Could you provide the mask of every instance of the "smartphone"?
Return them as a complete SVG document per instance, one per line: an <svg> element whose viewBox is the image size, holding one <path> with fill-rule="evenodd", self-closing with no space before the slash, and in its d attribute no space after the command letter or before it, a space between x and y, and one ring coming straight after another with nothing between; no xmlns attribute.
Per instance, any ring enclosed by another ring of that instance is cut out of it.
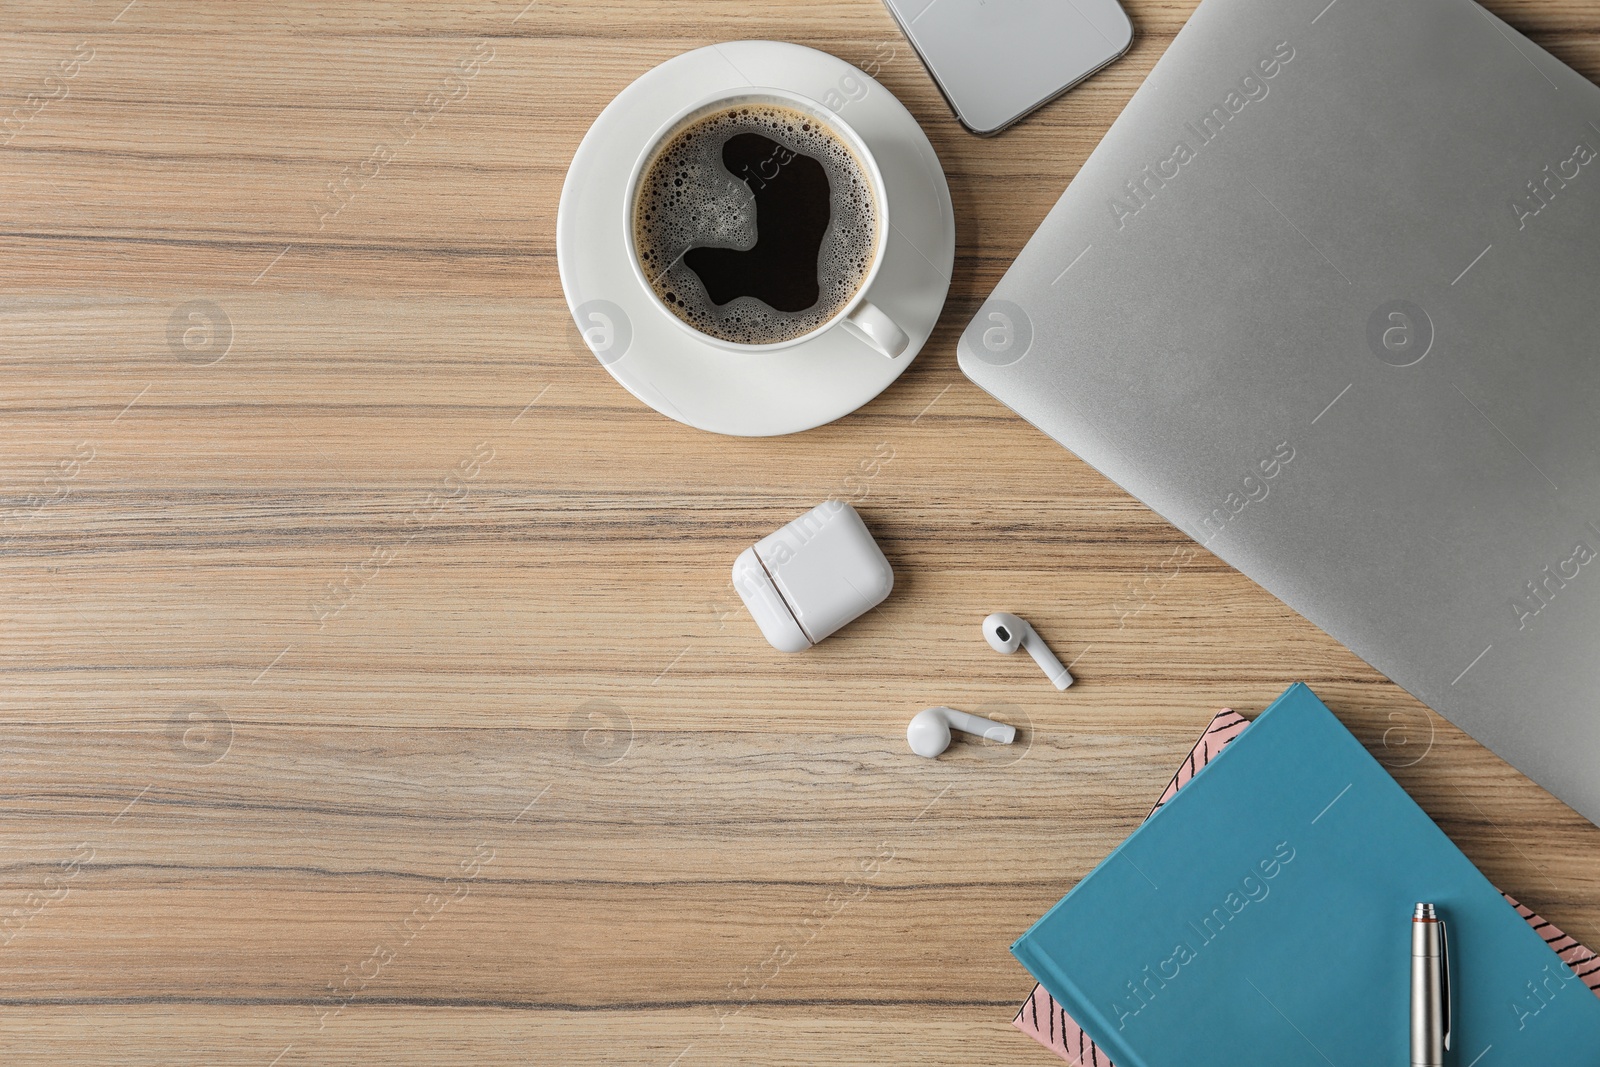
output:
<svg viewBox="0 0 1600 1067"><path fill-rule="evenodd" d="M883 0L933 76L962 125L980 136L993 136L1126 53L1133 39L1132 23L1117 0Z"/></svg>

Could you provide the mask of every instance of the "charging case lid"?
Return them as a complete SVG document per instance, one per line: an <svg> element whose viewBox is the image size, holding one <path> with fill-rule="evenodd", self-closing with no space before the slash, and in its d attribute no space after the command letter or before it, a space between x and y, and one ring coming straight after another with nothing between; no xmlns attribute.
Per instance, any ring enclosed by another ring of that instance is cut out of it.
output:
<svg viewBox="0 0 1600 1067"><path fill-rule="evenodd" d="M766 639L781 652L799 652L811 647L812 643L804 632L761 562L753 545L742 552L733 566L733 581L735 588Z"/></svg>

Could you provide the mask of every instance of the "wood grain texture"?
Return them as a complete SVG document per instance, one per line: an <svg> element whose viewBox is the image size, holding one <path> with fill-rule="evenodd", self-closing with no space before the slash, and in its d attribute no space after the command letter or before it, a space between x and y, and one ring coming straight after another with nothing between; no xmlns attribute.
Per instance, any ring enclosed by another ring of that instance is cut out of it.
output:
<svg viewBox="0 0 1600 1067"><path fill-rule="evenodd" d="M1005 947L1136 825L1217 706L1257 712L1291 680L1307 680L1495 882L1582 940L1600 944L1600 834L1204 550L1162 582L1149 579L1188 539L961 379L953 355L958 332L1193 9L1187 0L1130 4L1139 39L1129 56L995 141L965 135L877 0L272 3L6 4L0 99L27 119L0 133L0 443L0 919L0 1046L7 1064L133 1064L1042 1064L1047 1057L1008 1022L1032 984ZM861 63L894 51L879 76L920 119L947 169L960 227L956 273L944 319L924 354L884 396L839 423L787 440L731 440L695 432L644 409L603 373L575 335L557 280L553 220L566 165L595 114L634 77L677 52L733 37L795 40ZM895 596L839 638L799 657L770 651L727 584L737 551L833 492L881 445L894 455L856 499L898 570ZM904 751L906 718L935 703L997 712L1023 725L1020 746L925 764ZM336 216L318 216L328 186L479 47L493 58ZM1591 0L1498 0L1489 6L1591 78L1600 77L1600 7ZM1031 617L1082 679L1065 695L982 644L976 623L998 607ZM180 361L168 323L191 300L222 309L222 328Z"/></svg>

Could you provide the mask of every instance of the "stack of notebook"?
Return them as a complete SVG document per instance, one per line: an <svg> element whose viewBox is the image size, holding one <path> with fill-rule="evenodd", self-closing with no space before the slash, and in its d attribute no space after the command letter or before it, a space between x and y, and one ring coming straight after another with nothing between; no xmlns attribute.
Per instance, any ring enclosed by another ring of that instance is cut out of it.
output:
<svg viewBox="0 0 1600 1067"><path fill-rule="evenodd" d="M1455 984L1454 1062L1482 1066L1600 1059L1600 957L1492 888L1305 686L1294 686L1252 725L1230 710L1217 716L1139 830L1017 942L1012 951L1041 981L1013 1022L1070 1063L1127 1067L1367 1064L1407 1061L1409 921L1414 902L1432 900L1450 922Z"/></svg>

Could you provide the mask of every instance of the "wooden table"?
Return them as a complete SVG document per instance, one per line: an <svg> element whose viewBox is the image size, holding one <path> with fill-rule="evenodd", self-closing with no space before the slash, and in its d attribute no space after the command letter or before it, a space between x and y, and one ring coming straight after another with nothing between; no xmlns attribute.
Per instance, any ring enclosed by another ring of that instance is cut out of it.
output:
<svg viewBox="0 0 1600 1067"><path fill-rule="evenodd" d="M1291 680L1306 679L1495 882L1590 943L1600 943L1600 833L1203 550L1181 564L1188 539L963 380L953 359L956 335L1185 20L1189 1L1132 3L1139 38L1130 56L995 141L965 135L876 0L619 2L170 3L7 4L0 87L11 115L0 134L3 529L0 1042L6 1064L947 1064L1052 1062L1008 1023L1031 984L1006 945L1136 825L1214 708L1258 711ZM900 381L854 416L796 438L739 441L694 431L644 409L581 346L559 288L552 231L565 166L595 114L634 77L677 52L730 37L791 39L869 65L923 122L947 170L960 228L956 276L937 335ZM854 499L898 569L894 597L840 637L798 657L769 650L727 583L738 550L832 493ZM942 702L1022 723L1022 745L925 763L905 751L908 716ZM1590 0L1498 0L1490 6L1590 77L1600 77L1600 9ZM1082 679L1065 695L982 643L977 622L997 608L1030 617ZM863 458L893 459L846 489ZM369 147L387 137L403 147L375 164Z"/></svg>

